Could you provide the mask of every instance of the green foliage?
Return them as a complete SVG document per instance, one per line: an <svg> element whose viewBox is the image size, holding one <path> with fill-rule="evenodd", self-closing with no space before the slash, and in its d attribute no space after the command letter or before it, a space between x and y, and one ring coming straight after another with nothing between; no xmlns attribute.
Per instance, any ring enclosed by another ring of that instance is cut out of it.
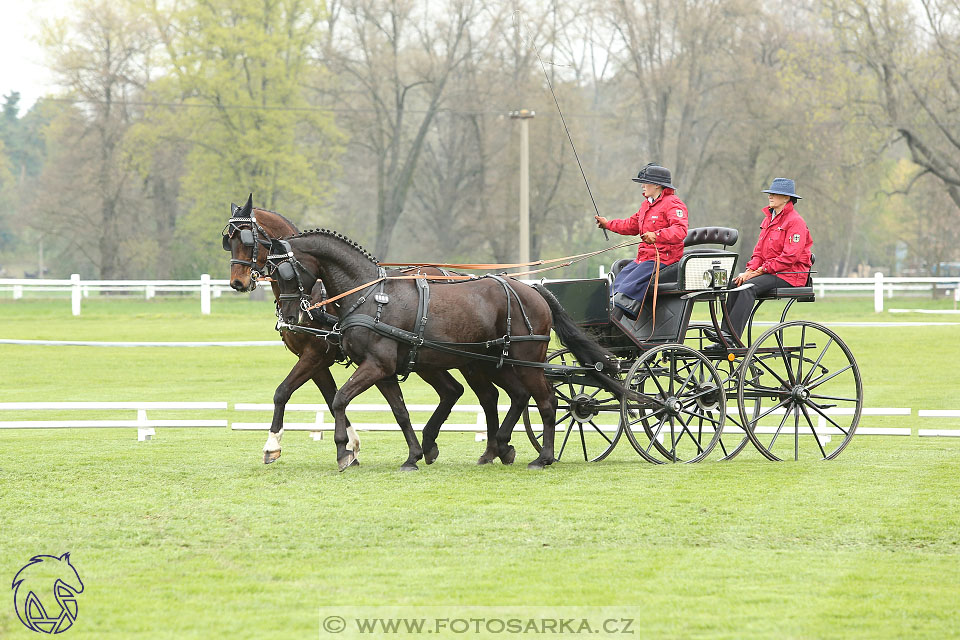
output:
<svg viewBox="0 0 960 640"><path fill-rule="evenodd" d="M221 0L183 3L169 12L154 7L153 16L163 40L167 69L150 90L161 102L173 101L175 109L154 108L138 137L160 143L173 138L187 147L180 193L187 210L177 221L178 271L192 274L219 266L218 234L228 214L227 203L242 200L252 191L255 205L281 211L295 218L325 203L341 142L330 113L312 103L309 88L324 72L311 56L320 43L324 3L317 1Z"/></svg>

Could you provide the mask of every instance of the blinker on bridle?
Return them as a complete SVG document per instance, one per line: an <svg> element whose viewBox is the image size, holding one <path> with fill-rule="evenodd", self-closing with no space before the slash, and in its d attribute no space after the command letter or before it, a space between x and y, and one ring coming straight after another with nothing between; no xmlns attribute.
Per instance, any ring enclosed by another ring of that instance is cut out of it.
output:
<svg viewBox="0 0 960 640"><path fill-rule="evenodd" d="M270 239L265 230L257 223L255 214L252 208L249 217L240 216L241 207L234 207L233 215L228 221L221 233L222 237L222 246L225 251L232 251L231 240L235 234L238 234L240 244L251 251L251 260L243 260L236 258L231 258L230 263L248 266L255 281L260 272L257 265L260 245L270 249Z"/></svg>
<svg viewBox="0 0 960 640"><path fill-rule="evenodd" d="M266 268L270 270L270 276L285 282L296 281L298 293L280 293L277 297L277 312L279 317L281 310L281 306L284 301L295 300L299 301L299 308L306 313L312 322L316 320L310 310L311 302L310 296L303 284L301 272L307 275L315 282L320 279L296 259L288 243L284 241L279 241L287 253L268 254L266 258Z"/></svg>

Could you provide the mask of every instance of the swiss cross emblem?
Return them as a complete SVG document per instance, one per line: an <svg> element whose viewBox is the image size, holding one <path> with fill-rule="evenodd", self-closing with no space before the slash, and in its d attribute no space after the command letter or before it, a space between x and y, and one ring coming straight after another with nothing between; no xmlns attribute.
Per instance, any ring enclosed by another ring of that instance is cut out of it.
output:
<svg viewBox="0 0 960 640"><path fill-rule="evenodd" d="M800 234L794 234L792 238L792 240L794 243L798 243L800 240Z"/></svg>
<svg viewBox="0 0 960 640"><path fill-rule="evenodd" d="M676 214L678 218L682 218L684 214L682 209L677 209L676 212Z"/></svg>

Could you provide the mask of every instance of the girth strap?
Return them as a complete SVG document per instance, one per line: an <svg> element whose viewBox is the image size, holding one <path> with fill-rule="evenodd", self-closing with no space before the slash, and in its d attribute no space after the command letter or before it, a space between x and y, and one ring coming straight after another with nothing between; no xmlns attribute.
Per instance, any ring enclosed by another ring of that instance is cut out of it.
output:
<svg viewBox="0 0 960 640"><path fill-rule="evenodd" d="M413 332L416 338L411 344L406 365L400 373L401 376L400 381L405 381L415 366L417 357L418 347L424 343L423 337L427 321L430 294L429 291L429 282L425 279L415 279L418 293L418 301L417 312Z"/></svg>

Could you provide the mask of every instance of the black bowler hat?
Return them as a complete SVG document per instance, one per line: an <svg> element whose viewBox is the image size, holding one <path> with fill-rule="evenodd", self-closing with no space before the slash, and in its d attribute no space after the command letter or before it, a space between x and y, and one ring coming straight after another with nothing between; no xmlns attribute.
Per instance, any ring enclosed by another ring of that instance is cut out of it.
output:
<svg viewBox="0 0 960 640"><path fill-rule="evenodd" d="M654 163L649 163L639 172L637 178L632 179L634 182L651 184L655 184L667 188L675 189L671 182L671 173L669 169Z"/></svg>

